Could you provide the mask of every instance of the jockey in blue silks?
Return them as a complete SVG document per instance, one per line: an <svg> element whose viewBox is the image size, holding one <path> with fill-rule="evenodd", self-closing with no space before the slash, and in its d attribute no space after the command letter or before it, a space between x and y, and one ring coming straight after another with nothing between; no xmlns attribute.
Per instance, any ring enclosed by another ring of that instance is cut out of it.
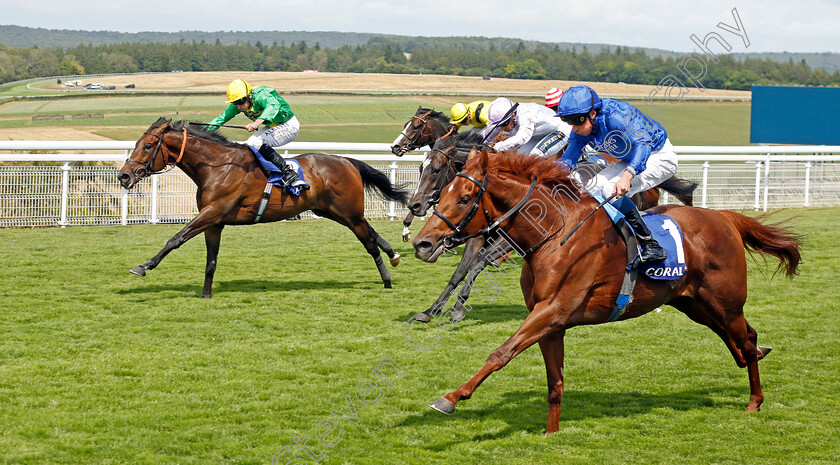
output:
<svg viewBox="0 0 840 465"><path fill-rule="evenodd" d="M629 226L633 229L641 249L640 254L641 262L646 263L664 260L667 254L652 236L630 196L657 186L675 174L677 169L677 156L663 126L628 103L609 98L600 98L594 90L584 85L576 85L564 92L558 105L557 115L573 128L567 148L560 161L573 168L587 145L592 146L596 151L612 155L619 160L598 173L586 187L587 191L597 199L602 200L614 194L616 198L610 203L623 214Z"/></svg>

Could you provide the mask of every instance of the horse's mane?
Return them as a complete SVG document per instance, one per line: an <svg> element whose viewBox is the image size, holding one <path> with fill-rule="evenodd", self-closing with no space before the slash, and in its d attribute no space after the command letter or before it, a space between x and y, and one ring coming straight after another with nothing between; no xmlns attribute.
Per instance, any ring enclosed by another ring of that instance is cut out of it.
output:
<svg viewBox="0 0 840 465"><path fill-rule="evenodd" d="M456 149L463 149L468 150L477 145L481 144L483 141L480 130L471 130L461 133L457 133L451 136L439 139L434 146L435 149L442 150L450 147L454 145Z"/></svg>
<svg viewBox="0 0 840 465"><path fill-rule="evenodd" d="M580 191L570 178L570 170L566 165L559 163L556 157L545 157L537 155L524 155L511 150L497 153L489 152L488 176L502 176L506 173L525 178L524 182L530 183L535 177L539 185L552 189L557 186L563 186L575 192ZM479 157L473 155L468 161L464 171L475 170Z"/></svg>
<svg viewBox="0 0 840 465"><path fill-rule="evenodd" d="M426 112L430 112L429 117L441 123L445 127L449 127L453 125L449 122L449 118L442 113L444 112L436 111L433 109L421 107L417 110L417 114Z"/></svg>
<svg viewBox="0 0 840 465"><path fill-rule="evenodd" d="M228 138L217 132L207 130L205 123L196 123L178 120L180 121L171 122L169 126L172 130L178 131L182 131L186 128L188 134L211 142L230 147L241 147L243 144L229 140ZM162 117L150 126L149 130L162 126L163 124L170 123L171 120Z"/></svg>

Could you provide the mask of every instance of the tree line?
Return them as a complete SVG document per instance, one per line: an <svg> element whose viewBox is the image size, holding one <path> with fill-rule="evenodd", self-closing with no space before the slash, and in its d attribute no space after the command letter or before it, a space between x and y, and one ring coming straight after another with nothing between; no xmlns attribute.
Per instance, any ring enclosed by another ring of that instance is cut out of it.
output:
<svg viewBox="0 0 840 465"><path fill-rule="evenodd" d="M652 56L642 50L619 47L606 47L594 53L582 48L563 49L557 45L526 46L522 41L508 47L458 45L449 47L431 46L422 42L401 43L384 37L373 37L364 45L325 48L316 43L311 46L305 42L264 44L260 42L231 44L183 41L171 44L149 43L82 44L66 49L7 47L0 43L0 83L45 76L145 72L196 71L299 71L311 69L326 72L433 74L605 82L656 85L669 75L680 77L677 66L683 58L677 56ZM775 62L769 59L747 58L740 60L723 55L718 63L708 63L702 83L707 88L747 90L753 85L785 85L840 86L840 70L830 73L822 69L813 69L804 61Z"/></svg>

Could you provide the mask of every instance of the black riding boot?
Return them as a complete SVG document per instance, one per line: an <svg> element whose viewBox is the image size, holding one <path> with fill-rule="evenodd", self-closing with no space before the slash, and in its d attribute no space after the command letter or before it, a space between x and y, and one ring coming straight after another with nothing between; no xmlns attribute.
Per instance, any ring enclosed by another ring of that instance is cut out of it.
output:
<svg viewBox="0 0 840 465"><path fill-rule="evenodd" d="M664 260L667 258L666 252L652 236L651 232L646 225L634 204L632 208L627 208L628 211L622 211L627 222L633 230L641 249L640 254L640 263L642 264Z"/></svg>
<svg viewBox="0 0 840 465"><path fill-rule="evenodd" d="M260 146L258 151L265 159L275 165L280 171L282 175L285 187L287 188L291 187L294 182L298 180L297 172L290 166L286 163L282 156L277 153L273 148L266 144Z"/></svg>

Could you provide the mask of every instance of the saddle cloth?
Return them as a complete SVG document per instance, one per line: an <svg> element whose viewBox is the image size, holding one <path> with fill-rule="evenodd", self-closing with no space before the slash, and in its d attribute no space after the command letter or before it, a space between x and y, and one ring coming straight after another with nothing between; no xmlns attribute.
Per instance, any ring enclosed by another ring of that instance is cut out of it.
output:
<svg viewBox="0 0 840 465"><path fill-rule="evenodd" d="M667 256L666 260L647 264L640 266L639 271L650 279L665 280L677 279L683 276L687 270L683 245L683 235L681 230L674 220L668 216L642 212L641 215L651 232L654 239L665 249Z"/></svg>
<svg viewBox="0 0 840 465"><path fill-rule="evenodd" d="M274 164L264 159L260 153L254 147L248 146L254 154L263 171L267 173L268 177L268 182L283 189L284 185L282 174ZM287 191L291 194L296 196L300 195L302 187L308 185L305 181L301 166L294 158L286 158L285 161L288 165L297 171L298 176L298 180L293 183L293 185L288 187Z"/></svg>

